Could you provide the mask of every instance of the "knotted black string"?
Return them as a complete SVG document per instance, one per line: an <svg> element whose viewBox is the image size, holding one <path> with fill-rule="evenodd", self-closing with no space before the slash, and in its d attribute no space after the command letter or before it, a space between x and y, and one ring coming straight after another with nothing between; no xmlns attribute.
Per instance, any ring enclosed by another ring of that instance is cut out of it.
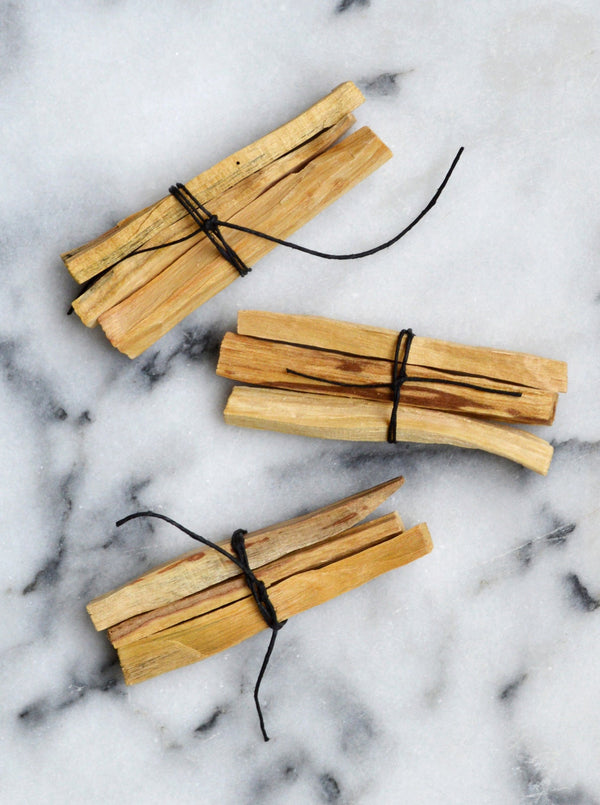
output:
<svg viewBox="0 0 600 805"><path fill-rule="evenodd" d="M199 227L196 233L203 232L213 244L218 251L238 272L243 277L251 270L225 240L219 228L221 226L229 226L224 222L220 221L216 215L212 215L208 210L189 190L184 184L179 183L169 188L169 191L188 213Z"/></svg>
<svg viewBox="0 0 600 805"><path fill-rule="evenodd" d="M409 328L401 330L397 339L396 344L392 372L391 388L393 393L393 403L388 430L387 439L389 443L396 443L397 439L397 413L400 400L400 395L402 387L408 378L406 370L410 348L414 337L413 330ZM405 345L402 360L399 364L399 359L402 343L405 338Z"/></svg>
<svg viewBox="0 0 600 805"><path fill-rule="evenodd" d="M208 237L221 255L243 276L247 275L251 270L227 242L219 229L224 227L258 237L288 248L318 257L331 260L347 260L364 258L391 247L403 237L434 207L447 184L465 148L461 147L458 151L442 182L427 205L404 229L387 241L365 251L343 254L333 254L305 247L295 243L275 237L260 231L222 220L212 214L191 192L184 184L179 183L169 188L169 192L173 195L198 225L198 229L178 239L154 246L138 248L118 260L100 273L83 284L80 294L88 290L95 282L112 268L133 256L162 249L183 242L203 232ZM74 312L72 306L68 313Z"/></svg>
<svg viewBox="0 0 600 805"><path fill-rule="evenodd" d="M285 372L304 378L333 385L354 388L391 388L393 397L393 401L388 428L387 441L392 444L397 442L397 416L402 388L405 382L430 383L452 385L484 392L514 397L522 397L522 392L485 387L468 382L445 378L434 378L412 377L407 374L407 368L410 348L414 337L414 332L410 328L400 330L396 343L394 357L392 365L392 376L390 382L361 384L334 380L306 374L287 368Z"/></svg>
<svg viewBox="0 0 600 805"><path fill-rule="evenodd" d="M151 517L160 519L174 526L192 538L217 551L231 561L241 570L247 585L266 624L272 631L270 641L258 675L254 690L254 699L259 719L261 731L265 741L269 740L265 727L263 715L258 696L261 683L272 653L278 631L284 626L287 621L279 621L274 607L269 598L266 586L255 574L250 567L245 546L245 536L248 532L243 529L236 530L231 537L231 543L232 553L213 542L192 531L165 515L149 511L130 514L116 523L117 528L134 518Z"/></svg>

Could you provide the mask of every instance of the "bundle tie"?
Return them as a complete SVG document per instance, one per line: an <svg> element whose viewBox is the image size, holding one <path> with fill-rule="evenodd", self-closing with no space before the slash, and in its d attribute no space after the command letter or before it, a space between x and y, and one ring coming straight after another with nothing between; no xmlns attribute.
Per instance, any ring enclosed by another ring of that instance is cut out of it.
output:
<svg viewBox="0 0 600 805"><path fill-rule="evenodd" d="M405 382L426 383L436 383L461 387L489 393L521 398L522 392L491 388L478 385L473 383L446 378L434 378L412 377L407 374L409 352L415 335L411 328L400 330L396 343L394 357L392 364L391 381L379 383L354 383L335 380L307 374L286 368L287 373L315 381L337 386L353 388L391 388L393 397L392 408L388 428L387 439L388 443L397 443L397 417L401 391Z"/></svg>
<svg viewBox="0 0 600 805"><path fill-rule="evenodd" d="M246 529L237 529L231 536L231 553L219 545L194 532L167 516L150 511L132 513L116 522L117 528L131 520L143 517L152 517L160 519L174 526L190 537L217 551L235 564L243 574L246 583L262 617L267 625L271 630L271 637L254 688L254 698L262 734L265 741L269 740L259 699L260 686L274 648L277 634L287 621L279 621L274 606L270 600L264 582L257 577L249 565L245 543Z"/></svg>
<svg viewBox="0 0 600 805"><path fill-rule="evenodd" d="M222 220L212 214L184 184L178 183L170 187L169 191L191 217L198 226L196 230L178 239L150 247L138 248L124 256L82 285L79 294L84 293L100 278L117 265L133 256L162 249L185 241L202 233L207 236L222 257L230 263L242 277L247 275L251 270L232 247L228 244L220 230L223 227L255 236L282 246L314 256L331 260L345 260L358 259L373 255L392 246L408 233L436 204L448 182L464 150L460 147L442 182L426 206L404 229L387 241L364 251L354 253L338 254L329 253L305 247L290 241L284 240L254 229ZM67 314L74 312L72 305Z"/></svg>
<svg viewBox="0 0 600 805"><path fill-rule="evenodd" d="M219 220L217 216L210 213L208 209L194 196L184 184L178 183L168 190L182 206L198 226L198 230L193 235L203 232L215 247L221 256L229 262L238 272L241 277L246 276L251 269L245 263L227 242L220 231L220 226L228 226L225 222Z"/></svg>

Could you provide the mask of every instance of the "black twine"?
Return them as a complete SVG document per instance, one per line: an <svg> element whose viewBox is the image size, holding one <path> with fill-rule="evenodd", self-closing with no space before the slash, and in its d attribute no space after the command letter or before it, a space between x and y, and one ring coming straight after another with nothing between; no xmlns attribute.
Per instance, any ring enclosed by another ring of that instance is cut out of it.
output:
<svg viewBox="0 0 600 805"><path fill-rule="evenodd" d="M409 354L414 336L412 329L408 328L400 331L397 339L392 367L392 376L390 382L361 384L334 380L306 374L287 368L285 372L304 378L333 385L352 388L391 388L393 396L393 401L388 428L387 441L391 443L397 443L397 415L401 391L405 382L430 383L436 383L456 386L494 394L515 397L522 397L522 392L485 387L468 382L445 378L434 378L412 377L407 374L407 369ZM402 351L402 360L399 359Z"/></svg>
<svg viewBox="0 0 600 805"><path fill-rule="evenodd" d="M227 242L219 228L224 227L258 237L303 253L329 260L344 260L359 259L375 254L392 246L408 233L436 204L447 184L465 148L460 147L442 182L427 205L404 229L387 241L364 251L345 254L334 254L312 249L289 241L278 238L257 230L222 220L210 212L184 184L180 183L170 187L169 191L198 225L198 229L178 239L154 246L139 248L122 257L99 274L83 284L80 293L87 291L100 277L117 265L133 256L162 249L183 242L203 232L208 237L218 251L238 272L242 276L246 276L251 270ZM71 305L68 314L74 311Z"/></svg>
<svg viewBox="0 0 600 805"><path fill-rule="evenodd" d="M245 546L245 536L248 532L243 529L238 529L232 534L231 541L232 553L213 542L192 531L165 515L149 511L132 513L116 522L117 528L135 518L152 517L160 519L174 526L190 537L215 550L230 560L241 570L247 585L266 624L272 631L270 641L261 666L254 689L254 698L262 734L265 741L269 741L258 696L261 683L275 645L277 633L285 624L287 620L279 621L274 607L269 598L266 586L255 574L250 567Z"/></svg>
<svg viewBox="0 0 600 805"><path fill-rule="evenodd" d="M217 215L212 215L208 210L191 192L184 184L178 183L168 188L170 192L192 218L199 228L196 233L203 232L213 244L218 251L239 273L243 277L251 270L227 242L220 231L219 226L231 226L218 219Z"/></svg>

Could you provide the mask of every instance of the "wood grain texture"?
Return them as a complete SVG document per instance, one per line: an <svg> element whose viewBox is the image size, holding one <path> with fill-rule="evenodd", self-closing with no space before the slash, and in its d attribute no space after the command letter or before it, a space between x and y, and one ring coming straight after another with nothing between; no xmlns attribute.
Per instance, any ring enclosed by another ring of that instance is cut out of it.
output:
<svg viewBox="0 0 600 805"><path fill-rule="evenodd" d="M188 251L195 244L207 238L201 233L194 237L153 252L133 255L117 265L100 278L73 303L73 309L86 326L96 326L99 316L126 298L160 273L169 265ZM343 119L309 141L242 180L210 202L210 212L223 220L228 220L282 178L303 167L312 159L323 152L340 138L355 122L354 115L346 115ZM159 231L144 244L144 248L150 248L186 237L197 230L197 225L188 214Z"/></svg>
<svg viewBox="0 0 600 805"><path fill-rule="evenodd" d="M226 333L221 345L217 371L218 375L240 382L268 387L377 400L391 400L393 396L391 385L393 370L393 361L376 359L273 341L230 333ZM402 400L404 404L512 422L535 424L551 424L555 414L557 393L461 374L456 374L411 364L407 366L408 377L428 380L423 383L407 381L402 388ZM460 383L470 383L486 388L489 392L454 384L429 382L435 379ZM323 379L316 380L291 374L290 370ZM522 396L516 397L493 392L517 392ZM378 388L369 388L368 384L379 384Z"/></svg>
<svg viewBox="0 0 600 805"><path fill-rule="evenodd" d="M236 184L336 123L352 111L364 101L364 96L352 82L345 82L297 117L251 144L234 153L186 183L191 192L204 203L211 201ZM62 259L75 280L81 283L96 275L148 241L163 229L184 216L185 212L173 197L167 196L156 203L126 218L109 231L89 243L62 255Z"/></svg>
<svg viewBox="0 0 600 805"><path fill-rule="evenodd" d="M135 641L119 648L118 652L126 683L134 684L168 671L200 660L234 645L266 628L265 624L253 600L246 598L150 637ZM277 612L279 620L284 620L363 584L381 574L426 555L433 548L427 525L421 524L397 536L338 561L291 576L270 588L269 596Z"/></svg>
<svg viewBox="0 0 600 805"><path fill-rule="evenodd" d="M410 352L410 365L417 365L475 376L486 377L554 392L565 392L567 388L567 363L518 352L482 347L475 347L427 338L415 335ZM313 316L293 315L251 310L238 312L238 334L339 351L356 355L393 360L398 335L398 331ZM410 322L402 322L398 328L410 326Z"/></svg>
<svg viewBox="0 0 600 805"><path fill-rule="evenodd" d="M382 442L386 441L392 407L391 403L271 389L237 386L231 391L224 413L225 421L229 424L301 435L332 439ZM532 434L510 426L486 422L475 418L444 412L418 408L401 404L398 408L397 425L397 442L448 444L464 448L479 449L507 458L544 475L548 472L553 450L548 442Z"/></svg>
<svg viewBox="0 0 600 805"><path fill-rule="evenodd" d="M255 575L268 587L294 574L325 565L335 560L341 559L358 551L403 532L403 524L398 514L394 512L343 532L327 540L300 551L296 551L258 569ZM108 634L113 646L118 647L159 632L171 626L189 620L251 595L244 577L240 574L228 580L195 594L126 620L110 628Z"/></svg>
<svg viewBox="0 0 600 805"><path fill-rule="evenodd" d="M160 566L116 589L96 598L88 604L87 609L96 629L101 630L134 616L178 600L237 575L238 567L215 550L205 547L188 553ZM355 525L366 517L400 487L405 480L398 477L305 515L252 532L246 536L247 554L251 567L256 568L276 560L286 554L306 547L329 538ZM229 539L218 543L229 551Z"/></svg>
<svg viewBox="0 0 600 805"><path fill-rule="evenodd" d="M139 355L192 311L233 282L239 275L229 262L219 255L209 241L203 239L142 287L99 317L99 323L114 346L132 358ZM258 230L285 240L325 208L379 167L391 157L391 151L365 126L313 159L301 170L282 179L230 219L236 224ZM247 233L231 230L226 233L227 241L249 267L276 247L274 243Z"/></svg>

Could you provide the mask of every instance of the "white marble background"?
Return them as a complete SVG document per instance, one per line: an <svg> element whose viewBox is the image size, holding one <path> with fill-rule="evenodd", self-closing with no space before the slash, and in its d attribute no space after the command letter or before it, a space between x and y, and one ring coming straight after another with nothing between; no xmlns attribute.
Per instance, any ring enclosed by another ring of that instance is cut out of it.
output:
<svg viewBox="0 0 600 805"><path fill-rule="evenodd" d="M595 0L495 0L483 3L364 0L263 1L5 0L0 1L0 537L0 801L10 803L392 804L403 803L590 805L600 803L600 559L598 494L600 462L599 370L600 278L598 273L600 8ZM305 244L337 251L365 248L397 231L425 204L461 144L466 153L437 208L395 249L359 263L334 265L279 249L133 363L64 312L75 290L58 254L89 239L229 153L285 121L347 78L362 85L368 100L356 113L395 151L394 159L296 236ZM448 448L337 443L227 428L220 413L231 385L214 375L218 343L242 307L312 313L398 328L409 326L422 335L533 352L569 361L570 389L548 434L557 449L548 478L539 477L499 458ZM214 539L292 516L402 472L408 481L392 502L409 525L427 520L436 546L432 555L293 620L283 631L261 692L272 742L261 742L251 692L265 647L266 633L204 662L126 690L106 636L95 633L83 607L91 597L192 546L176 531L139 522L117 532L113 521L138 508L160 509Z"/></svg>

